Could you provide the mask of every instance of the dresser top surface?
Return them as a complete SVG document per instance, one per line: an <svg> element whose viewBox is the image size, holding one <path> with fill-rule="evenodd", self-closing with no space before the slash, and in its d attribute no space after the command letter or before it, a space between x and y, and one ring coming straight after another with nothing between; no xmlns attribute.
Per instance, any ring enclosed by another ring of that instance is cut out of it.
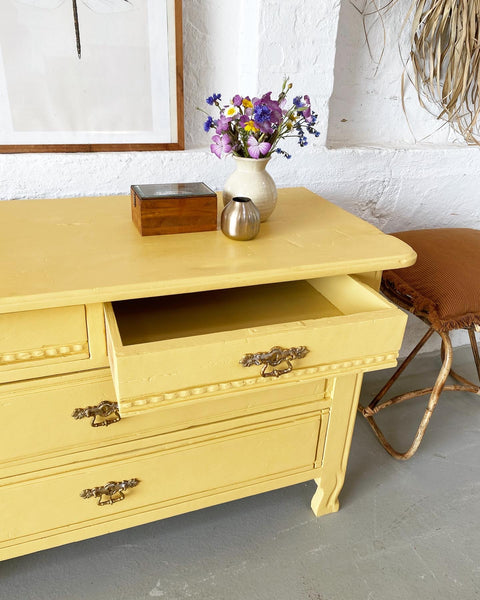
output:
<svg viewBox="0 0 480 600"><path fill-rule="evenodd" d="M408 266L415 261L415 253L400 240L384 234L374 227L304 188L279 189L277 207L269 220L262 224L259 236L250 242L235 242L218 231L141 237L131 220L129 196L92 197L46 200L0 201L0 312L136 298L311 278L342 274L352 274Z"/></svg>

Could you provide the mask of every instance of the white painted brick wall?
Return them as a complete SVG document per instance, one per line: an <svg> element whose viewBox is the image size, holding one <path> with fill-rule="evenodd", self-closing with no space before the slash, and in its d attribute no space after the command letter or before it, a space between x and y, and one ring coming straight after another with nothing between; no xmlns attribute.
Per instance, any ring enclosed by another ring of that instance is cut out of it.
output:
<svg viewBox="0 0 480 600"><path fill-rule="evenodd" d="M235 93L254 94L271 90L278 93L284 73L290 76L296 94L309 94L318 112L321 137L304 149L292 147L293 157L290 161L276 156L268 167L280 187L303 185L389 232L406 228L453 226L480 227L480 149L466 147L444 129L421 144L415 144L406 126L399 100L401 65L397 52L398 12L385 20L388 49L376 76L365 45L360 17L346 0L315 0L183 0L186 150L182 152L0 155L0 199L55 197L128 193L131 183L201 180L218 190L234 166L230 160L219 160L208 152L208 136L202 130L203 117L196 109L210 93L220 91L227 98ZM419 108L410 91L408 106L420 137L430 130L434 119ZM408 328L407 346L411 345L419 327L412 323ZM411 0L399 0L404 8ZM463 338L456 338L456 343L464 343Z"/></svg>

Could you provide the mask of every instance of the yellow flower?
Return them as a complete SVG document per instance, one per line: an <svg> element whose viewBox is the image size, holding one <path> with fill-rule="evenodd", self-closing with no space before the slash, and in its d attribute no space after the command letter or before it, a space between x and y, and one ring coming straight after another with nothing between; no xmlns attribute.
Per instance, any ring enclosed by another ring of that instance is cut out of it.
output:
<svg viewBox="0 0 480 600"><path fill-rule="evenodd" d="M258 132L259 130L255 125L254 121L251 120L247 122L246 123L244 127L245 131L252 132Z"/></svg>
<svg viewBox="0 0 480 600"><path fill-rule="evenodd" d="M245 98L244 98L242 102L243 107L248 108L253 108L253 104L249 99Z"/></svg>
<svg viewBox="0 0 480 600"><path fill-rule="evenodd" d="M296 120L296 119L295 115L290 115L289 119L286 124L288 130L291 130L293 127Z"/></svg>

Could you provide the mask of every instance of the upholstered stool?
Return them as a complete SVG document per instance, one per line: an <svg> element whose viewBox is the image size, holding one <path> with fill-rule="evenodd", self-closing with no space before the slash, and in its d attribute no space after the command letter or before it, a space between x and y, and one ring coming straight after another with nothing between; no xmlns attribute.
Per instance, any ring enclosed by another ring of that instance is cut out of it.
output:
<svg viewBox="0 0 480 600"><path fill-rule="evenodd" d="M410 311L429 325L428 331L368 406L359 406L359 410L367 419L384 448L395 458L405 460L410 458L418 448L442 391L465 391L480 394L480 387L452 371L453 352L449 334L452 330L467 329L478 376L480 380L480 361L475 331L480 331L480 230L451 228L447 229L429 229L401 232L392 234L411 246L417 253L417 262L409 268L384 271L381 290L395 304ZM375 415L381 410L408 399L429 394L430 398L412 444L405 452L398 452L388 443L375 420ZM384 396L419 351L435 331L442 340L441 350L442 366L433 386L404 393L382 402ZM444 385L449 375L460 384Z"/></svg>

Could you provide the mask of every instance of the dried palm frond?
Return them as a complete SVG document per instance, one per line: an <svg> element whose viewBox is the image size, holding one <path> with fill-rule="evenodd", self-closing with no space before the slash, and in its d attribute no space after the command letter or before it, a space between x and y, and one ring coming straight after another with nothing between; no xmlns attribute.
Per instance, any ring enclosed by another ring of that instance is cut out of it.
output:
<svg viewBox="0 0 480 600"><path fill-rule="evenodd" d="M436 117L449 123L461 134L468 143L480 145L479 127L480 101L480 0L414 0L405 19L412 19L409 57L410 79L416 89L421 106L428 109L432 105L437 107ZM376 10L380 12L390 9L399 0L393 0ZM404 86L402 81L402 98L404 94Z"/></svg>

